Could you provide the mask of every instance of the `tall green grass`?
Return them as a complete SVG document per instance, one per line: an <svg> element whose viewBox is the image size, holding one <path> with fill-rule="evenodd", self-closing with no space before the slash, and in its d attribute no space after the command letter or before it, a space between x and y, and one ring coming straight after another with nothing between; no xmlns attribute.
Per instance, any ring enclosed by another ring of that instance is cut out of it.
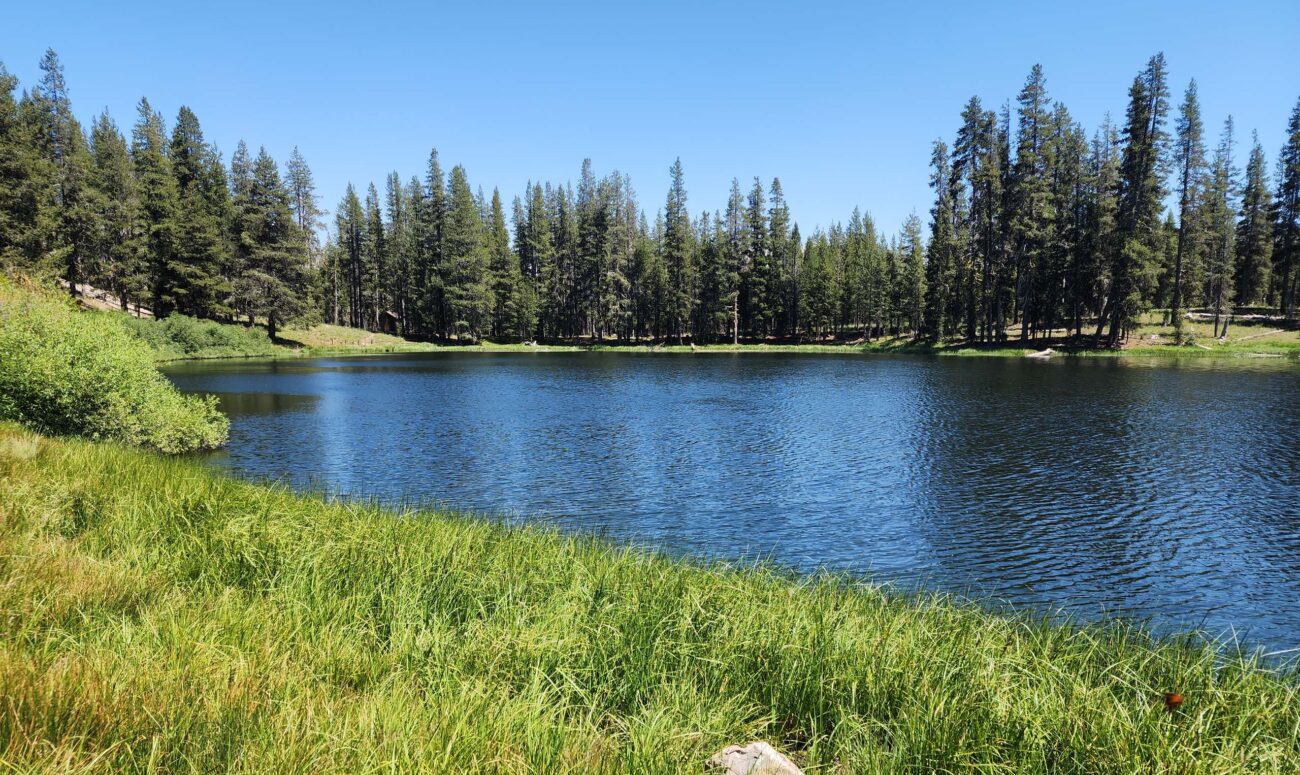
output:
<svg viewBox="0 0 1300 775"><path fill-rule="evenodd" d="M1189 639L1157 641L1124 626L1074 628L990 613L939 597L908 597L831 578L795 578L768 568L700 564L535 528L512 528L441 512L399 513L238 482L195 463L106 444L50 440L0 425L0 762L16 771L139 772L701 772L708 756L726 744L764 737L814 772L1295 772L1300 761L1297 678ZM1186 696L1177 711L1164 706L1167 690Z"/></svg>
<svg viewBox="0 0 1300 775"><path fill-rule="evenodd" d="M125 330L122 315L79 311L67 297L0 277L0 419L16 420L45 433L119 440L168 452L183 452L218 446L225 442L229 421L216 409L215 400L182 395L154 368L155 353Z"/></svg>

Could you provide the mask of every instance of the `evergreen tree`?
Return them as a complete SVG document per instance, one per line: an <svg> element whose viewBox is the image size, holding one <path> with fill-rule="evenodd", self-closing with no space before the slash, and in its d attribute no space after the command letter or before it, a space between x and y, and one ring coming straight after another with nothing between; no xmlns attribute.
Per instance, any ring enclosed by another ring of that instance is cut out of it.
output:
<svg viewBox="0 0 1300 775"><path fill-rule="evenodd" d="M349 183L345 193L336 211L336 234L338 249L337 261L342 265L342 273L347 293L347 325L358 328L364 326L363 297L365 217L361 202L353 185Z"/></svg>
<svg viewBox="0 0 1300 775"><path fill-rule="evenodd" d="M1178 196L1178 234L1171 294L1170 314L1175 331L1175 342L1181 343L1183 336L1182 302L1184 295L1184 267L1186 263L1195 263L1200 245L1198 222L1205 165L1203 140L1196 81L1192 80L1187 87L1176 127L1176 140L1173 147L1173 159L1177 178L1176 185Z"/></svg>
<svg viewBox="0 0 1300 775"><path fill-rule="evenodd" d="M1274 259L1274 292L1281 314L1290 319L1296 318L1297 287L1300 282L1300 101L1298 99L1287 126L1287 138L1279 156L1277 172L1277 192L1275 198Z"/></svg>
<svg viewBox="0 0 1300 775"><path fill-rule="evenodd" d="M379 197L376 187L371 182L368 186L364 206L365 227L362 252L363 274L363 294L367 308L364 318L367 327L373 330L379 330L381 317L389 312L388 280L392 276L389 264L389 254Z"/></svg>
<svg viewBox="0 0 1300 775"><path fill-rule="evenodd" d="M529 333L539 336L555 335L556 327L553 312L544 318L545 307L544 300L550 299L550 289L555 282L556 265L554 244L545 194L541 184L532 184L525 217L524 239L519 243L521 269L530 288L529 303L532 311L529 316L535 320L529 327Z"/></svg>
<svg viewBox="0 0 1300 775"><path fill-rule="evenodd" d="M249 207L245 215L245 239L252 248L248 264L234 283L234 300L236 308L251 319L265 319L269 335L274 339L281 326L304 317L309 311L306 302L309 279L305 242L299 233L290 204L291 195L280 177L278 166L263 147L253 163Z"/></svg>
<svg viewBox="0 0 1300 775"><path fill-rule="evenodd" d="M182 107L179 111L168 154L176 184L176 205L171 232L174 238L172 249L158 265L155 280L156 306L165 311L175 311L194 316L211 317L228 314L230 310L227 302L232 289L225 276L225 262L231 251L223 233L231 217L228 185L218 152L205 142L197 117L188 107Z"/></svg>
<svg viewBox="0 0 1300 775"><path fill-rule="evenodd" d="M516 287L521 281L518 262L512 250L499 191L494 188L491 199L489 220L486 233L487 249L489 257L488 268L490 274L494 305L491 318L491 334L498 340L517 335L518 327L515 305L519 303Z"/></svg>
<svg viewBox="0 0 1300 775"><path fill-rule="evenodd" d="M774 312L770 306L770 297L767 287L771 273L770 264L772 256L771 244L769 239L765 196L761 180L756 175L746 200L744 223L746 234L745 245L747 270L742 280L741 289L747 323L746 329L749 336L759 338L766 337L771 331Z"/></svg>
<svg viewBox="0 0 1300 775"><path fill-rule="evenodd" d="M285 182L290 194L290 205L299 234L303 239L308 256L314 256L320 248L318 236L318 232L322 227L321 218L326 214L320 209L313 175L308 164L296 145L286 165Z"/></svg>
<svg viewBox="0 0 1300 775"><path fill-rule="evenodd" d="M797 235L792 238L790 214L779 178L774 178L769 189L768 230L769 274L764 283L764 308L770 311L772 331L778 335L786 335L797 327L797 308L795 287L796 259L800 247Z"/></svg>
<svg viewBox="0 0 1300 775"><path fill-rule="evenodd" d="M405 334L409 328L408 319L410 312L409 293L412 286L412 268L414 261L414 248L410 218L410 205L406 188L402 184L399 174L395 170L387 177L384 203L386 221L383 225L388 267L385 278L386 294L397 317L398 328L397 333Z"/></svg>
<svg viewBox="0 0 1300 775"><path fill-rule="evenodd" d="M72 293L78 293L77 284L83 281L83 267L93 249L95 208L87 184L90 160L82 129L72 113L70 100L62 66L55 52L48 48L40 63L42 78L31 94L31 117L33 122L34 162L44 168L44 175L38 174L41 185L36 225L44 261L60 267Z"/></svg>
<svg viewBox="0 0 1300 775"><path fill-rule="evenodd" d="M680 341L689 333L687 329L695 305L697 276L695 262L693 234L686 205L686 193L681 162L679 157L670 168L671 184L666 200L664 231L662 246L663 260L668 274L667 301L667 320L669 332Z"/></svg>
<svg viewBox="0 0 1300 775"><path fill-rule="evenodd" d="M749 271L749 254L743 218L744 202L738 180L733 178L724 219L719 219L716 225L719 232L712 253L720 268L716 273L719 282L716 296L718 304L725 312L728 323L726 330L733 343L737 342L741 323L742 286L747 286ZM705 255L701 250L700 259L701 271L704 267ZM706 237L706 229L701 228L701 239Z"/></svg>
<svg viewBox="0 0 1300 775"><path fill-rule="evenodd" d="M452 317L452 326L459 336L475 341L489 328L494 304L489 267L489 257L479 208L471 191L464 168L458 165L451 172L449 186L449 204L444 232L445 268L446 292Z"/></svg>
<svg viewBox="0 0 1300 775"><path fill-rule="evenodd" d="M1267 296L1269 278L1272 270L1272 251L1271 226L1272 202L1266 179L1266 164L1263 149L1257 137L1253 136L1251 153L1246 167L1241 206L1236 228L1236 249L1237 261L1235 283L1235 298L1240 305L1264 302Z"/></svg>
<svg viewBox="0 0 1300 775"><path fill-rule="evenodd" d="M1205 218L1207 272L1206 299L1214 312L1214 336L1225 336L1232 311L1233 279L1235 275L1235 246L1234 199L1236 194L1235 171L1232 165L1233 122L1230 116L1225 122L1222 138L1216 151L1206 185Z"/></svg>
<svg viewBox="0 0 1300 775"><path fill-rule="evenodd" d="M1009 223L1015 257L1017 296L1022 319L1021 342L1032 338L1037 327L1045 318L1039 293L1042 286L1040 276L1048 271L1045 265L1050 258L1049 245L1052 239L1051 226L1055 218L1050 179L1052 161L1050 157L1048 100L1041 66L1035 65L1017 99L1018 127L1012 198L1014 207Z"/></svg>
<svg viewBox="0 0 1300 775"><path fill-rule="evenodd" d="M1076 336L1082 336L1084 311L1092 312L1098 320L1096 338L1100 339L1105 321L1105 306L1112 283L1112 273L1119 250L1118 213L1120 146L1117 132L1108 115L1093 139L1089 163L1086 225L1086 234L1080 254L1080 265L1076 273L1078 278L1072 304L1073 326Z"/></svg>
<svg viewBox="0 0 1300 775"><path fill-rule="evenodd" d="M1135 79L1131 88L1124 132L1124 146L1121 156L1117 221L1119 249L1113 265L1107 316L1110 322L1109 343L1114 347L1145 306L1148 291L1154 283L1156 260L1160 245L1160 215L1165 191L1163 186L1166 137L1164 126L1168 108L1165 56L1158 54L1150 59L1146 68Z"/></svg>
<svg viewBox="0 0 1300 775"><path fill-rule="evenodd" d="M931 238L927 249L926 272L925 334L930 341L937 342L953 330L950 308L955 285L958 244L953 228L954 212L952 192L949 182L952 174L947 145L942 141L934 141L931 162L933 169L930 186L935 192L936 200L931 212Z"/></svg>
<svg viewBox="0 0 1300 775"><path fill-rule="evenodd" d="M37 257L37 227L39 212L38 186L34 176L34 164L29 126L23 119L23 110L15 97L18 81L0 62L0 266L34 267Z"/></svg>
<svg viewBox="0 0 1300 775"><path fill-rule="evenodd" d="M915 335L920 333L924 322L926 269L924 259L924 247L922 233L922 223L915 213L911 213L905 221L899 243L899 251L902 255L901 282L899 296L899 310L907 330Z"/></svg>
<svg viewBox="0 0 1300 775"><path fill-rule="evenodd" d="M161 317L173 310L170 301L171 268L174 262L176 213L178 209L178 197L176 180L172 173L162 118L143 97L138 104L138 119L133 129L131 150L140 202L140 222L136 230L143 238L144 253L149 265L151 297L154 314Z"/></svg>
<svg viewBox="0 0 1300 775"><path fill-rule="evenodd" d="M93 282L111 291L117 298L122 311L128 311L131 301L137 301L147 292L148 276L143 251L144 246L139 231L141 220L139 198L128 143L105 110L99 117L92 130L91 142L92 164L89 182L95 194L98 228L95 235L93 259L89 274Z"/></svg>
<svg viewBox="0 0 1300 775"><path fill-rule="evenodd" d="M427 192L427 204L417 215L424 242L420 247L417 272L423 283L422 299L418 306L426 333L447 336L450 331L450 310L446 285L447 267L445 248L445 235L448 207L445 179L440 163L437 148L431 150L426 170L425 184Z"/></svg>

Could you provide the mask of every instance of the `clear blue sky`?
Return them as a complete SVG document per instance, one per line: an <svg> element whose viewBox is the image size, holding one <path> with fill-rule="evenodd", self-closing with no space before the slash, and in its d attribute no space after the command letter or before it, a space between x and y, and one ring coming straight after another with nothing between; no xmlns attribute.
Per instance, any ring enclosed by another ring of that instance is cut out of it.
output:
<svg viewBox="0 0 1300 775"><path fill-rule="evenodd" d="M600 174L616 168L629 174L647 210L661 209L671 161L681 155L693 213L722 206L731 177L779 176L804 233L863 208L890 234L912 210L926 218L928 146L937 135L951 139L962 104L974 93L992 107L1015 96L1033 63L1043 64L1052 98L1063 100L1091 131L1107 110L1122 119L1128 84L1152 52L1166 52L1176 99L1191 76L1198 79L1207 129L1214 135L1229 111L1237 121L1243 163L1251 129L1258 129L1272 169L1289 111L1300 96L1300 1L1251 2L877 3L657 2L408 3L348 2L281 3L27 2L12 0L0 25L0 60L28 86L38 77L37 62L47 45L57 49L65 65L75 110L85 120L105 107L128 130L141 94L172 121L179 106L189 104L227 158L240 137L283 162L297 144L314 170L324 206L332 211L347 182L380 184L390 170L422 174L429 149L437 145L446 166L463 163L474 186L500 187L508 202L528 179L572 180L587 156Z"/></svg>

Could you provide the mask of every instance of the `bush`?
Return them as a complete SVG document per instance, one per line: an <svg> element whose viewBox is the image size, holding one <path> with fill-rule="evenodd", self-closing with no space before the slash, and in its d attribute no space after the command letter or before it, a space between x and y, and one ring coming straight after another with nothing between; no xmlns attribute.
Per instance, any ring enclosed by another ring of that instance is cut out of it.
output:
<svg viewBox="0 0 1300 775"><path fill-rule="evenodd" d="M130 335L117 314L80 312L69 299L0 279L0 419L13 419L44 433L84 436L95 439L112 439L173 453L218 447L227 439L228 421L216 408L215 398L182 395L154 367L155 356L147 345Z"/></svg>
<svg viewBox="0 0 1300 775"><path fill-rule="evenodd" d="M124 318L127 328L139 339L147 343L155 352L156 359L209 358L257 355L272 355L278 352L264 329L201 320L182 315L172 315L162 320Z"/></svg>

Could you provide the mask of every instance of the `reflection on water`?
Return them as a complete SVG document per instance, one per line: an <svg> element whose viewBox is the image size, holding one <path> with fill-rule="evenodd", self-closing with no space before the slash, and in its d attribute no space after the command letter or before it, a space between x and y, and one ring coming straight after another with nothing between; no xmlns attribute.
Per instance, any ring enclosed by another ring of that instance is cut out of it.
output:
<svg viewBox="0 0 1300 775"><path fill-rule="evenodd" d="M800 568L829 567L1033 606L1061 607L1083 617L1113 614L1149 619L1159 629L1198 627L1278 648L1300 645L1300 368L1264 358L1243 368L1202 361L1156 368L1104 358L1050 361L962 358L552 353L543 355L427 354L274 362L196 363L168 369L182 389L216 392L233 421L230 448L212 460L242 473L391 500L434 501L456 507L541 518L681 551L728 557L764 555Z"/></svg>

